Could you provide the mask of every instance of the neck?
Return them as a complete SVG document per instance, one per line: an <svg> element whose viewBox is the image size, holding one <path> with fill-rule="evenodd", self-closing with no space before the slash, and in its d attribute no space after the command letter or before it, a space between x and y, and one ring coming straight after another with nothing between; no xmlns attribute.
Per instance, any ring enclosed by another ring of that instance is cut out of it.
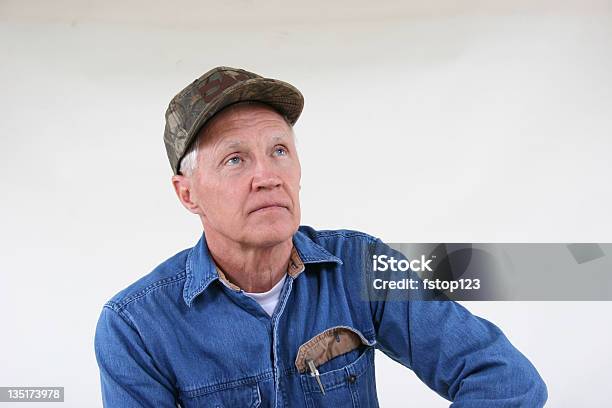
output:
<svg viewBox="0 0 612 408"><path fill-rule="evenodd" d="M245 246L222 238L213 233L210 239L207 233L207 246L213 259L229 281L247 292L255 293L268 291L284 276L287 271L293 243L291 238L272 246L262 247Z"/></svg>

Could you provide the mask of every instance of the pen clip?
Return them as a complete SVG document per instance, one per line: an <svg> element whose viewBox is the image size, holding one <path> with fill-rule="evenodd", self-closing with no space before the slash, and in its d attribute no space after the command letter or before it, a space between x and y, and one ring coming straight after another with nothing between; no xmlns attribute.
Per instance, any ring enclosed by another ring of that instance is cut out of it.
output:
<svg viewBox="0 0 612 408"><path fill-rule="evenodd" d="M325 391L324 388L320 379L320 375L312 359L308 359L305 361L308 367L311 376L315 377L316 380L323 395L325 395Z"/></svg>

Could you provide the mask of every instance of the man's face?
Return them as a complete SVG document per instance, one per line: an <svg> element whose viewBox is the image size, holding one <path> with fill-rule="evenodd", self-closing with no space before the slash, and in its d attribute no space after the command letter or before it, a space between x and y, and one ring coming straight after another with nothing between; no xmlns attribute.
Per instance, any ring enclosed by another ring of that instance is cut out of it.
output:
<svg viewBox="0 0 612 408"><path fill-rule="evenodd" d="M299 194L301 169L291 129L277 112L264 105L234 105L219 113L206 125L199 149L197 167L191 178L191 200L198 206L195 212L200 215L207 237L222 237L244 246L270 246L290 239L300 225L300 214Z"/></svg>

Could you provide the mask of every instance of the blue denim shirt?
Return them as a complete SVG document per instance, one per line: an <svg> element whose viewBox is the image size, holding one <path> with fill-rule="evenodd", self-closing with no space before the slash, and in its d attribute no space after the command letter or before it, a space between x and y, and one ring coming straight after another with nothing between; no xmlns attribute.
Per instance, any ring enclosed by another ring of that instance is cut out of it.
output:
<svg viewBox="0 0 612 408"><path fill-rule="evenodd" d="M276 309L271 318L257 303L238 288L225 285L208 251L204 234L196 245L169 258L149 274L116 295L104 305L96 330L95 349L100 371L104 407L377 407L374 361L375 348L415 372L420 379L457 408L478 407L542 407L547 397L546 386L531 363L515 348L495 325L471 314L463 306L451 301L368 301L361 296L363 258L367 245L376 244L381 250L394 251L375 238L360 232L344 230L320 231L302 225L293 238L294 247L286 280ZM309 361L315 366L318 376L310 368Z"/></svg>

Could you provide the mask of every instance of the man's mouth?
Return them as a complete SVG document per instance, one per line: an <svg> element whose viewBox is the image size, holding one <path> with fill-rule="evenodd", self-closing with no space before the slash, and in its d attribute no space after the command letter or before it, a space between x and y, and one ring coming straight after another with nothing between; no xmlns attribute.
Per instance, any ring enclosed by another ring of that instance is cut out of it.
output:
<svg viewBox="0 0 612 408"><path fill-rule="evenodd" d="M271 203L269 204L261 205L250 211L249 213L257 213L278 210L282 209L287 210L287 206L283 204L279 203Z"/></svg>

